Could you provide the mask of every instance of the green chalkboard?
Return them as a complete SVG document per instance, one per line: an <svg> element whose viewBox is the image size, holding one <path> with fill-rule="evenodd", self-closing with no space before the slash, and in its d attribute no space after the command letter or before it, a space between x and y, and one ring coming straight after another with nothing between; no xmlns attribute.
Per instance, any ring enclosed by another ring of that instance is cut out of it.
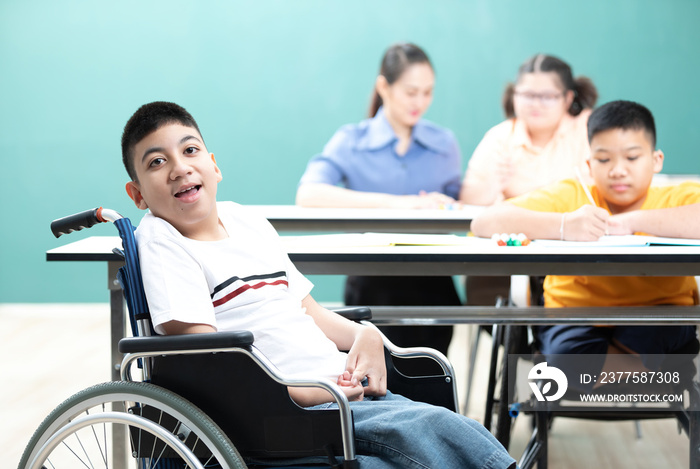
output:
<svg viewBox="0 0 700 469"><path fill-rule="evenodd" d="M101 204L121 211L137 222L141 215L122 190L127 177L121 166L119 140L124 123L138 106L152 100L173 100L185 106L198 120L209 149L215 153L224 175L219 198L252 204L293 204L296 184L307 163L340 125L364 118L382 52L393 41L414 41L430 54L437 74L434 104L426 117L456 132L465 162L486 130L501 120L500 96L506 82L513 79L519 63L538 51L558 55L572 64L575 73L590 76L600 90L601 102L621 98L637 100L649 106L657 118L660 148L664 149L668 173L700 173L694 138L700 121L696 113L700 34L700 2L689 0L591 0L583 3L557 0L374 0L370 1L294 0L123 1L117 2L27 0L0 3L0 135L2 139L2 229L0 233L0 302L78 302L107 301L105 265L47 264L44 252L84 233L55 241L48 230L50 219ZM324 302L341 300L341 279L317 279L316 297ZM105 225L91 234L113 234Z"/></svg>

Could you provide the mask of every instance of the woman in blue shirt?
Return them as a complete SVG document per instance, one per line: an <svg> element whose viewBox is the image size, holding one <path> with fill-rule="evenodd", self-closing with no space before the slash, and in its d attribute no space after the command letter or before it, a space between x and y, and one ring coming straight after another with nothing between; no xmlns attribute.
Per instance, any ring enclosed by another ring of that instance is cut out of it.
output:
<svg viewBox="0 0 700 469"><path fill-rule="evenodd" d="M455 202L460 190L461 157L458 145L453 133L422 118L433 99L434 72L428 57L420 48L412 44L401 43L392 46L385 53L376 82L368 119L341 127L326 145L321 153L310 161L298 187L297 205L312 207L415 208L437 208ZM451 277L348 277L344 301L349 305L460 305ZM412 327L383 327L390 340L402 346L432 345L446 354L452 333L452 327Z"/></svg>

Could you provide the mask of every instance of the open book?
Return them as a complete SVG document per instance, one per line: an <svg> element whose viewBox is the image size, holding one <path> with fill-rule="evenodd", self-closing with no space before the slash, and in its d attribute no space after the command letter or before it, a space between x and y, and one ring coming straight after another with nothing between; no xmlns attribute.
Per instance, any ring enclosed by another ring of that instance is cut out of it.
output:
<svg viewBox="0 0 700 469"><path fill-rule="evenodd" d="M468 244L472 238L450 234L424 234L390 233L350 233L346 234L338 234L295 236L283 236L282 238L287 245L298 243L320 247L376 247L399 246L451 246Z"/></svg>
<svg viewBox="0 0 700 469"><path fill-rule="evenodd" d="M700 246L700 239L673 238L635 235L623 235L621 236L603 236L597 241L588 242L584 241L537 240L532 242L533 245L541 247L545 246L552 247L629 247L656 246Z"/></svg>

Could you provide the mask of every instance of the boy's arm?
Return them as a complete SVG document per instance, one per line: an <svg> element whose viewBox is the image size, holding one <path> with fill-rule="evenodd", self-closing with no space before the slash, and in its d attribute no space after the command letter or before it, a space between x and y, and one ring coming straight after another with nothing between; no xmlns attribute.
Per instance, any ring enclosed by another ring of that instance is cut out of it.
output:
<svg viewBox="0 0 700 469"><path fill-rule="evenodd" d="M683 206L648 210L639 210L613 215L608 221L610 234L626 235L638 232L647 233L655 236L685 238L700 238L700 204L691 204Z"/></svg>
<svg viewBox="0 0 700 469"><path fill-rule="evenodd" d="M306 314L310 315L318 326L330 340L334 342L340 350L349 350L346 369L350 374L350 381L353 386L361 382L366 377L368 381L368 385L363 392L368 395L386 395L386 370L383 343L380 335L373 329L353 322L322 307L309 294L302 301L302 305L306 310Z"/></svg>
<svg viewBox="0 0 700 469"><path fill-rule="evenodd" d="M215 328L206 324L195 324L172 320L162 324L161 326L166 335L177 335L199 333L217 332Z"/></svg>
<svg viewBox="0 0 700 469"><path fill-rule="evenodd" d="M606 234L608 213L605 209L591 205L585 205L574 211L565 213L536 211L524 208L506 202L489 207L471 222L471 230L476 236L489 237L496 233L523 233L530 239L560 239L572 241L594 241Z"/></svg>

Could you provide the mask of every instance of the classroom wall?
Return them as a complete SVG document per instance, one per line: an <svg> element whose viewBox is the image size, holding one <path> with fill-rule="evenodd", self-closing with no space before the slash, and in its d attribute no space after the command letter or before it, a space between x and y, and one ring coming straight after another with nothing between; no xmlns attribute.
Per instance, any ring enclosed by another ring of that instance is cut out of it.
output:
<svg viewBox="0 0 700 469"><path fill-rule="evenodd" d="M592 0L584 2L501 0L379 0L340 1L322 0L200 1L168 0L107 2L29 0L0 3L0 132L2 144L2 185L0 245L0 302L84 302L107 301L105 264L45 262L46 250L87 235L81 232L56 241L48 230L51 219L100 205L116 209L136 221L142 216L122 190L127 177L121 165L119 139L125 121L140 104L155 100L172 100L186 107L198 120L209 149L214 152L225 177L219 189L220 198L248 204L293 204L297 182L309 158L320 150L339 125L363 119L383 49L396 40L419 43L431 56L437 75L434 103L426 117L455 131L464 157L463 167L485 131L503 119L499 98L506 82L514 78L519 63L538 51L558 55L572 64L575 74L587 74L598 85L602 102L620 98L637 100L649 106L658 120L659 144L666 155L665 173L700 173L695 142L699 123L697 90L700 2L689 0ZM319 284L315 296L325 302L341 299L341 279L311 278ZM90 229L92 235L114 235L109 225Z"/></svg>

